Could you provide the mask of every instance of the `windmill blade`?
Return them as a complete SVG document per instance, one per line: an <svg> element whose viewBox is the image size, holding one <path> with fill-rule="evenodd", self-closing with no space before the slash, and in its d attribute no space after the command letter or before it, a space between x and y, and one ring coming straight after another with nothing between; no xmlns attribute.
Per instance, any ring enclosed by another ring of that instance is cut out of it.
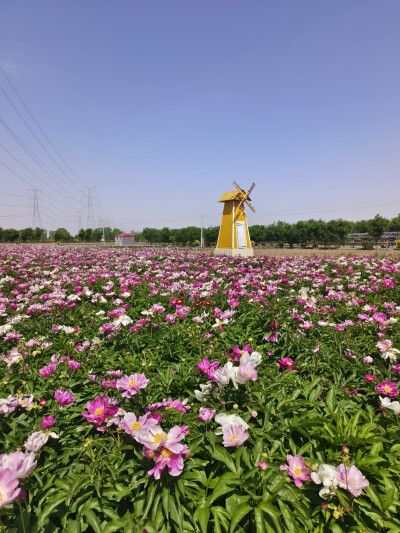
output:
<svg viewBox="0 0 400 533"><path fill-rule="evenodd" d="M250 200L249 195L255 186L255 183L253 182L248 190L246 194L247 199Z"/></svg>
<svg viewBox="0 0 400 533"><path fill-rule="evenodd" d="M234 181L232 182L235 187L238 191L244 195L246 195L245 191L240 187L239 186L239 185Z"/></svg>
<svg viewBox="0 0 400 533"><path fill-rule="evenodd" d="M244 199L244 203L245 201L247 205L251 208L254 213L257 211L255 209L247 199Z"/></svg>

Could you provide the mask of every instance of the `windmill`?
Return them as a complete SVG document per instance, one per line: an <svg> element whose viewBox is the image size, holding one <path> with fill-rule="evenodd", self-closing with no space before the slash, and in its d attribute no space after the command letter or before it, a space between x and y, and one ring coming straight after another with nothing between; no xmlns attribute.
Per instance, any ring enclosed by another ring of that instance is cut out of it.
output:
<svg viewBox="0 0 400 533"><path fill-rule="evenodd" d="M251 203L250 194L255 185L253 182L247 192L243 189L234 181L233 184L236 190L226 192L219 198L218 202L223 202L224 206L219 234L217 244L215 251L215 255L227 255L234 256L238 255L247 256L253 256L254 252L251 244L245 212L244 204L247 204L254 213L255 210Z"/></svg>

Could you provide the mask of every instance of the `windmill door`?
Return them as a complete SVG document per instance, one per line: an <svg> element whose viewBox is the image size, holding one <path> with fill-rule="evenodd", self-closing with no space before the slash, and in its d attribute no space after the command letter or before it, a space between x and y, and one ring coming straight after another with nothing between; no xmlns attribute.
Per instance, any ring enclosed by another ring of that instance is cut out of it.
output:
<svg viewBox="0 0 400 533"><path fill-rule="evenodd" d="M238 249L240 249L247 248L247 244L246 231L245 222L243 221L236 221L236 227L237 245Z"/></svg>

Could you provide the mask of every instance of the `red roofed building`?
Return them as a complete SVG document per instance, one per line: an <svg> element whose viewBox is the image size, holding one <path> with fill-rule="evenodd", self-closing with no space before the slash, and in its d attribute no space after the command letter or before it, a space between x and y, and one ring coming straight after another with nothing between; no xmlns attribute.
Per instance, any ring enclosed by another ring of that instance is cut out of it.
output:
<svg viewBox="0 0 400 533"><path fill-rule="evenodd" d="M128 233L120 233L115 236L115 245L118 246L132 246L134 245L135 239L134 234Z"/></svg>

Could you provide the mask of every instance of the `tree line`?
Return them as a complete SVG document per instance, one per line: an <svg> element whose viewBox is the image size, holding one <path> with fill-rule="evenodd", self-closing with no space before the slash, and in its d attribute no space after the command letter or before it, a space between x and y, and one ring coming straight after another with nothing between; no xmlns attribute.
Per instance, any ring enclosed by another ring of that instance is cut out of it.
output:
<svg viewBox="0 0 400 533"><path fill-rule="evenodd" d="M349 233L367 233L371 236L371 240L376 242L385 231L400 231L400 214L396 217L389 219L377 214L374 218L355 222L338 219L327 221L311 219L294 223L280 221L267 225L253 225L249 227L250 237L255 244L282 243L290 245L337 245L344 244ZM104 232L105 242L113 242L115 237L121 230L116 228L104 227L92 229L81 229L74 237L64 228L60 228L47 234L46 230L39 228L26 228L21 230L0 228L0 242L101 242ZM135 242L146 242L150 244L181 245L200 245L201 229L195 225L182 228L172 229L166 227L159 229L146 227L140 232L135 232ZM205 246L214 246L217 242L219 230L219 226L203 227L203 237Z"/></svg>

